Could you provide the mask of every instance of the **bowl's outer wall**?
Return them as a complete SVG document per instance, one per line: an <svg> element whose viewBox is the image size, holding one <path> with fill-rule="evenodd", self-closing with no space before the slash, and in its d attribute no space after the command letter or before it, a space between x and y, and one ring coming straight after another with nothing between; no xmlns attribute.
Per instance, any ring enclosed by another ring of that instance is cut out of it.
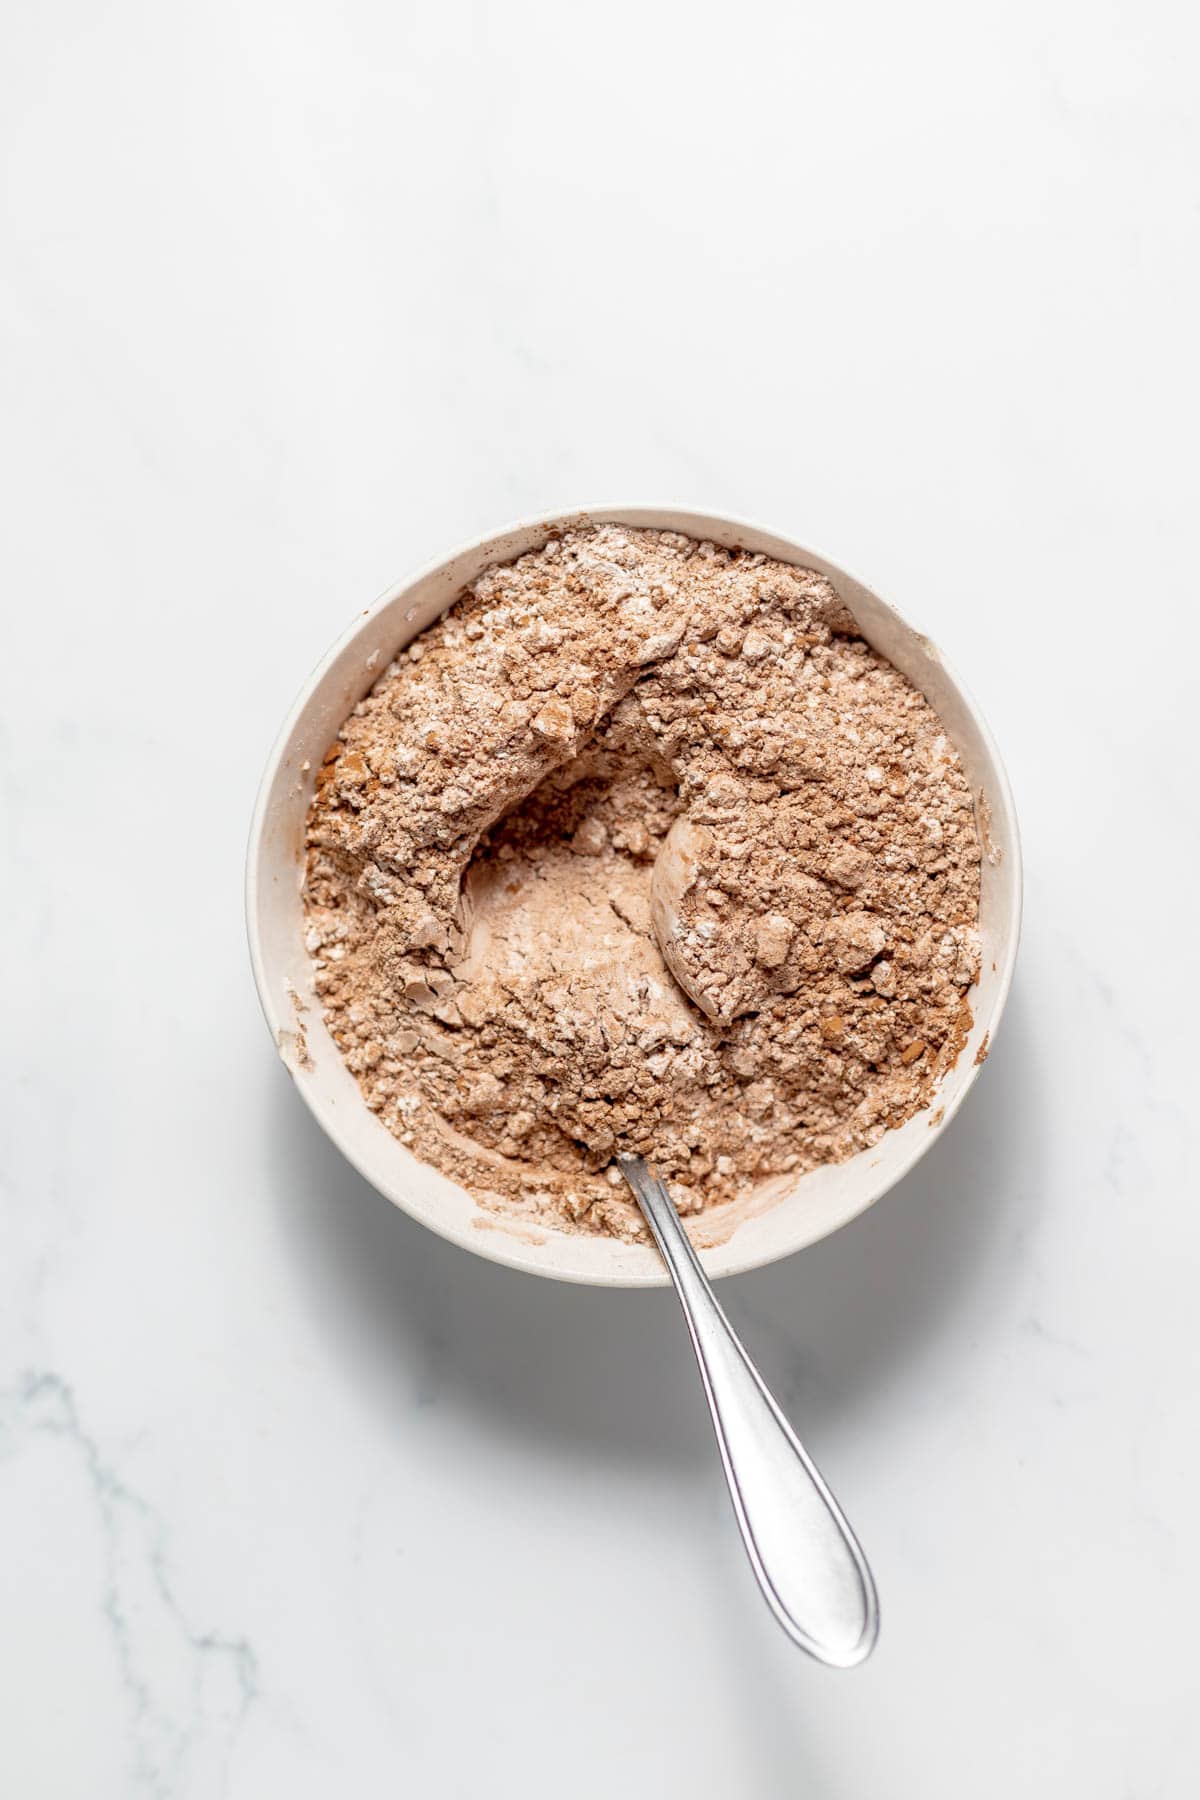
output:
<svg viewBox="0 0 1200 1800"><path fill-rule="evenodd" d="M868 640L924 693L944 721L965 765L974 795L984 850L981 902L982 974L971 996L974 1023L967 1045L928 1107L865 1153L803 1176L772 1206L744 1218L723 1242L702 1246L724 1228L719 1208L690 1225L710 1276L734 1273L783 1257L827 1235L868 1207L907 1172L950 1122L995 1034L1010 985L1019 935L1021 892L1020 846L1012 796L996 748L978 710L930 642L848 572L788 539L748 523L685 509L617 506L539 517L482 538L388 592L356 619L305 685L275 745L262 782L251 830L247 872L247 920L253 968L263 1009L281 1055L315 1117L359 1172L389 1199L439 1234L494 1260L532 1273L594 1285L659 1286L667 1280L655 1250L602 1237L553 1231L484 1212L462 1188L412 1156L370 1112L321 1019L303 936L301 892L305 819L319 762L355 703L367 693L398 650L449 606L481 570L538 546L565 524L615 522L670 530L816 568L830 577Z"/></svg>

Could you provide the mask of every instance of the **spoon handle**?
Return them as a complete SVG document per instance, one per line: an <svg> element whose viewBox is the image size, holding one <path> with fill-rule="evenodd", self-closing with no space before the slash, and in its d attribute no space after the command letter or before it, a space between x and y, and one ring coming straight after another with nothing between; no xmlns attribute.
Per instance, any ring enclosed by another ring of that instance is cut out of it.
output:
<svg viewBox="0 0 1200 1800"><path fill-rule="evenodd" d="M837 1667L852 1667L869 1656L878 1635L878 1604L872 1575L857 1540L830 1491L766 1387L717 1300L664 1185L640 1157L624 1157L619 1163L646 1219L671 1276L685 1317L706 1393L734 1511L754 1573L773 1613L791 1639L818 1660Z"/></svg>

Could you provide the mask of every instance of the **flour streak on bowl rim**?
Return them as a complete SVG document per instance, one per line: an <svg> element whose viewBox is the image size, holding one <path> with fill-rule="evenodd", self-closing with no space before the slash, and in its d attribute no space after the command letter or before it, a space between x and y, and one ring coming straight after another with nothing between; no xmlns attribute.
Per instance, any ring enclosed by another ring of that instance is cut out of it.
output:
<svg viewBox="0 0 1200 1800"><path fill-rule="evenodd" d="M486 566L510 560L572 525L609 522L671 530L818 569L831 578L867 640L915 683L937 710L967 769L984 849L981 904L982 974L970 997L974 1020L967 1044L928 1108L852 1159L777 1184L787 1191L771 1205L732 1203L688 1222L710 1276L722 1276L761 1266L814 1243L860 1214L906 1174L947 1127L977 1075L996 1032L1010 987L1018 944L1022 895L1020 843L1012 795L996 746L978 709L934 645L846 570L788 538L741 519L678 506L616 505L548 513L481 536L393 587L354 620L305 683L271 752L258 794L247 851L246 910L251 961L261 1004L277 1048L315 1118L355 1168L388 1199L436 1233L493 1261L544 1277L627 1288L667 1284L656 1251L596 1235L549 1230L535 1220L485 1210L456 1183L416 1159L371 1113L323 1023L304 939L301 891L305 818L321 758L355 703L368 692L397 651L442 613Z"/></svg>

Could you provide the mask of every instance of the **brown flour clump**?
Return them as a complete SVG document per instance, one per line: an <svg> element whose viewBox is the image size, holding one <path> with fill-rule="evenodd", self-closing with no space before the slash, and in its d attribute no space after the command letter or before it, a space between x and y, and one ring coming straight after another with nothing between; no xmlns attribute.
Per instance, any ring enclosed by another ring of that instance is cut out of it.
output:
<svg viewBox="0 0 1200 1800"><path fill-rule="evenodd" d="M970 1020L965 996L978 971L979 847L969 790L956 753L926 699L862 640L830 581L817 573L668 533L610 525L570 530L512 564L489 570L387 670L328 752L310 813L305 901L316 986L330 1028L371 1107L400 1140L494 1206L632 1238L644 1232L614 1179L613 1156L625 1150L652 1156L683 1211L730 1199L758 1181L851 1156L918 1111L959 1052Z"/></svg>

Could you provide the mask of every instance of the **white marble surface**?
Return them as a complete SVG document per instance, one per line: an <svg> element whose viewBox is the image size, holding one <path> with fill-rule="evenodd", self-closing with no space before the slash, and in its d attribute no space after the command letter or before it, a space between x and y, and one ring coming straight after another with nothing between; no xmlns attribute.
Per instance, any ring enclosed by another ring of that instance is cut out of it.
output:
<svg viewBox="0 0 1200 1800"><path fill-rule="evenodd" d="M13 1798L616 1795L838 1800L1182 1800L1200 1789L1198 1678L1200 1235L1194 1138L1196 317L1200 316L1194 11L1181 4L676 8L220 1L206 7L65 4L9 9L0 59L3 221L4 1255L0 1263L0 1791ZM878 1657L852 1676L819 1671L787 1648L746 1578L671 1298L538 1285L432 1240L370 1193L318 1137L273 1055L252 996L239 912L243 842L258 771L292 691L349 614L411 566L522 511L616 497L682 499L763 518L856 567L942 641L979 696L1006 753L1026 831L1028 928L1010 1016L982 1080L947 1140L871 1216L793 1262L726 1284L724 1298L835 1483L875 1560L885 1612Z"/></svg>

